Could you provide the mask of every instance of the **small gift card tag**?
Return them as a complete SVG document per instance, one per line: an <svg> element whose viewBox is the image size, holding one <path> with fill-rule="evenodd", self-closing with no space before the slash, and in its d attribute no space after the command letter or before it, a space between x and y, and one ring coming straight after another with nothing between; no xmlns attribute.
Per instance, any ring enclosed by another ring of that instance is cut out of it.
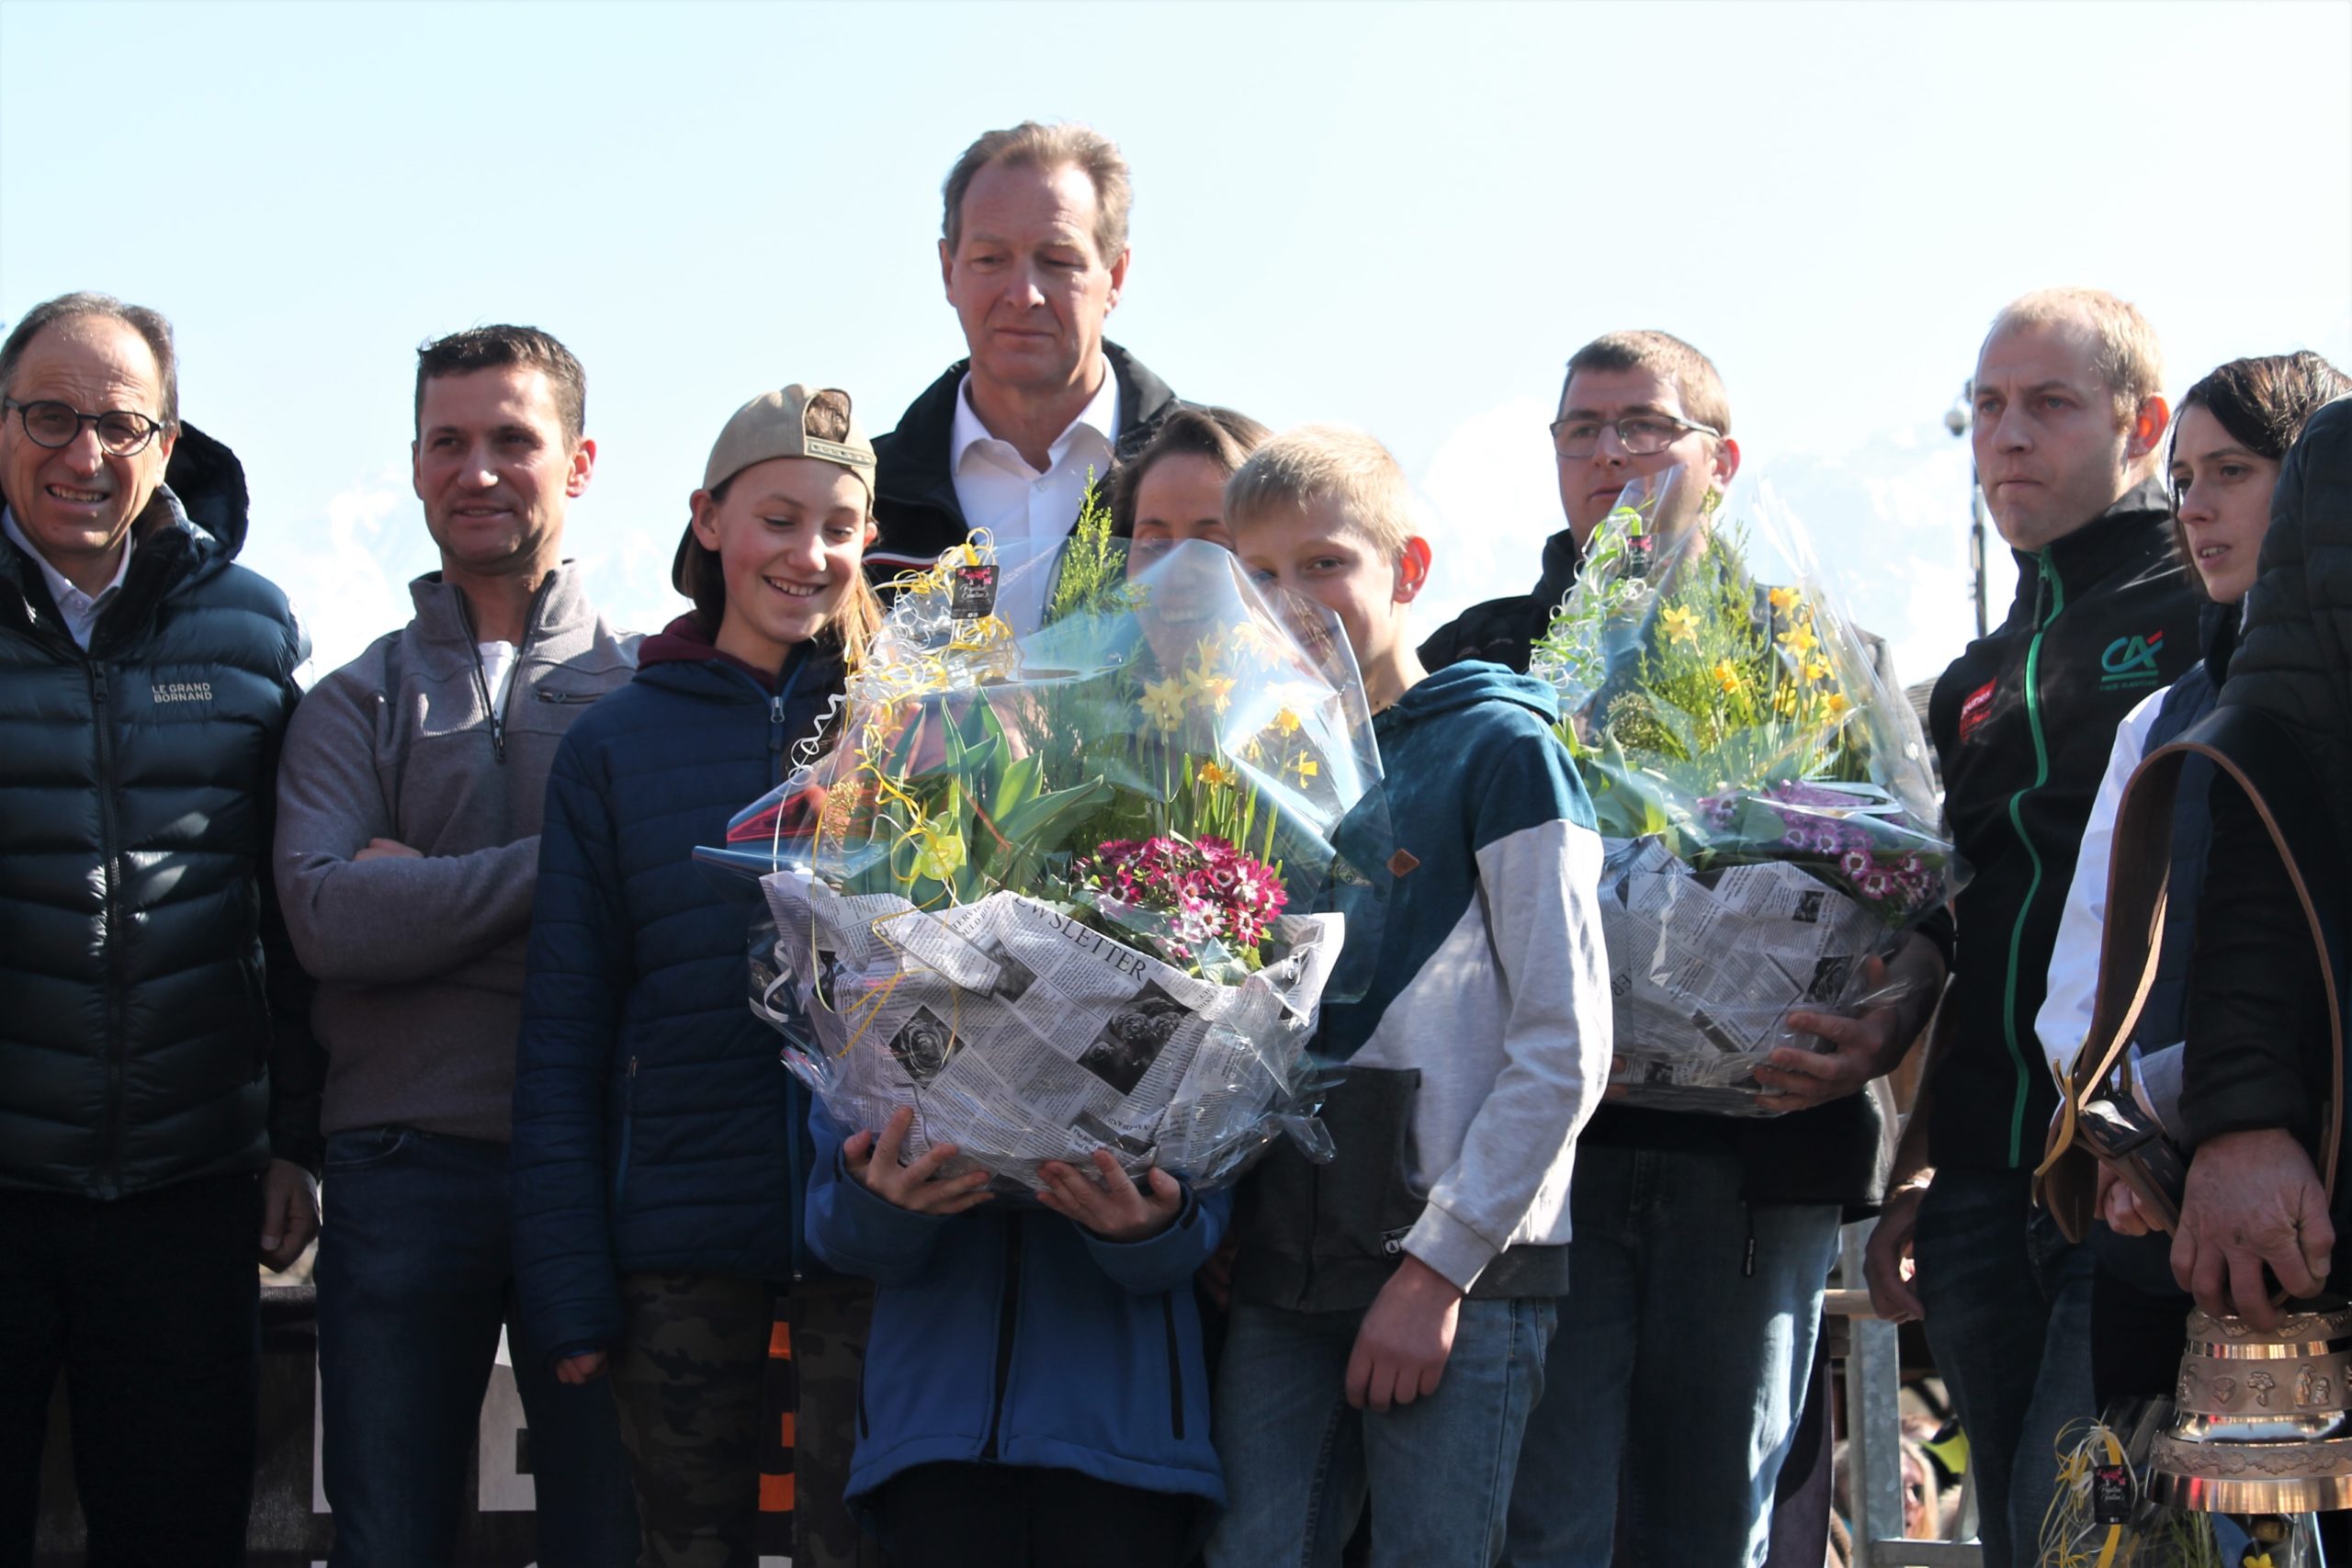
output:
<svg viewBox="0 0 2352 1568"><path fill-rule="evenodd" d="M2120 1464L2098 1467L2093 1472L2091 1499L2094 1522L2100 1525L2116 1526L2128 1523L2131 1517L2132 1498L2132 1478L2127 1467Z"/></svg>
<svg viewBox="0 0 2352 1568"><path fill-rule="evenodd" d="M994 563L958 566L955 570L952 587L951 614L956 618L982 618L993 614L997 595L998 568Z"/></svg>

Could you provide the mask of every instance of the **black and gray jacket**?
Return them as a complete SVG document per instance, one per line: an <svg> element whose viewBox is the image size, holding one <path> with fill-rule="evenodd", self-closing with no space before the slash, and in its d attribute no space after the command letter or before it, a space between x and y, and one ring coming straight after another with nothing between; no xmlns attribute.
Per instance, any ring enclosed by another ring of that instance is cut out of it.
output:
<svg viewBox="0 0 2352 1568"><path fill-rule="evenodd" d="M877 457L876 514L880 536L865 555L868 575L880 583L907 570L931 566L942 552L966 539L967 530L955 490L951 451L956 395L971 362L967 358L950 367L907 408L896 429L875 441ZM1127 460L1139 452L1164 416L1182 403L1163 382L1122 347L1106 340L1102 348L1119 389L1120 426L1114 443L1114 462Z"/></svg>
<svg viewBox="0 0 2352 1568"><path fill-rule="evenodd" d="M2119 726L2144 697L2177 680L2198 658L2200 598L2177 556L2169 500L2154 479L2129 491L2098 516L2039 553L2018 551L2018 595L2002 625L1971 645L1939 678L1930 705L1929 733L1940 759L1948 828L1973 876L1954 903L1953 987L1947 1004L1959 1010L1945 1054L1935 1066L1929 1143L1938 1167L2029 1169L2039 1158L2056 1093L2034 1029L2076 859Z"/></svg>
<svg viewBox="0 0 2352 1568"><path fill-rule="evenodd" d="M185 426L162 486L134 526L137 544L125 582L96 623L86 653L70 637L34 560L12 543L0 546L0 1188L113 1200L199 1176L260 1168L272 1154L316 1168L318 1061L307 1030L305 985L288 951L268 874L277 762L308 645L281 591L233 560L247 533L247 495L242 468L225 446Z"/></svg>

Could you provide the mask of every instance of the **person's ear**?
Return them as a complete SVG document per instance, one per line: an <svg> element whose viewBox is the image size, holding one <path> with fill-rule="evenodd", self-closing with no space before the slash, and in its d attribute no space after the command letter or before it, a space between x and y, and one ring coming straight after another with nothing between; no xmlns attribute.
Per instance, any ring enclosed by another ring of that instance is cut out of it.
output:
<svg viewBox="0 0 2352 1568"><path fill-rule="evenodd" d="M940 262L943 290L953 303L952 285L953 281L953 258L946 241L944 237L937 243Z"/></svg>
<svg viewBox="0 0 2352 1568"><path fill-rule="evenodd" d="M2163 396L2152 394L2141 403L2132 419L2127 436L2126 458L2136 461L2156 449L2170 422L2170 407Z"/></svg>
<svg viewBox="0 0 2352 1568"><path fill-rule="evenodd" d="M1412 603L1427 586L1432 558L1430 546L1425 538L1416 536L1406 540L1398 558L1396 569L1396 584L1393 597L1396 604Z"/></svg>
<svg viewBox="0 0 2352 1568"><path fill-rule="evenodd" d="M1132 246L1124 249L1109 267L1111 285L1105 312L1115 308L1121 298L1132 256Z"/></svg>
<svg viewBox="0 0 2352 1568"><path fill-rule="evenodd" d="M691 526L695 541L706 548L717 552L720 549L719 534L717 525L717 504L707 490L698 489L690 496Z"/></svg>
<svg viewBox="0 0 2352 1568"><path fill-rule="evenodd" d="M413 438L411 445L412 461L412 479L413 491L420 501L426 500L421 468L421 441Z"/></svg>
<svg viewBox="0 0 2352 1568"><path fill-rule="evenodd" d="M1715 489L1727 489L1737 471L1742 458L1737 442L1726 435L1718 441L1711 469Z"/></svg>
<svg viewBox="0 0 2352 1568"><path fill-rule="evenodd" d="M576 499L585 491L591 482L597 447L593 438L582 438L571 455L565 491L569 498Z"/></svg>

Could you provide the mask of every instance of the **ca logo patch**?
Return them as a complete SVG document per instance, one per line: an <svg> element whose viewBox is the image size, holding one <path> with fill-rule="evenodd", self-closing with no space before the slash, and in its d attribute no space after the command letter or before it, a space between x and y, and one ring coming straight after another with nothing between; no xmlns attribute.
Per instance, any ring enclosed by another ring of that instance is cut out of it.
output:
<svg viewBox="0 0 2352 1568"><path fill-rule="evenodd" d="M2109 645L2101 656L2102 678L2099 684L2103 691L2154 686L2162 680L2157 661L2164 643L2164 632L2160 630L2148 637L2133 636L2119 638Z"/></svg>

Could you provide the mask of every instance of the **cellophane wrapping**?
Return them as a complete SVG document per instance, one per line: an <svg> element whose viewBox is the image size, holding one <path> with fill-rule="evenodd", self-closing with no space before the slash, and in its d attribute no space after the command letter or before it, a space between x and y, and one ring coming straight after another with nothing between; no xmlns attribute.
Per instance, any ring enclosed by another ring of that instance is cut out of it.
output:
<svg viewBox="0 0 2352 1568"><path fill-rule="evenodd" d="M1605 846L1600 912L1611 971L1615 1032L1610 1098L1639 1106L1737 1115L1766 1114L1753 1069L1779 1047L1822 1048L1819 1037L1789 1027L1791 1012L1851 1013L1894 999L1871 963L1958 891L1966 873L1940 825L1935 784L1916 712L1885 672L1882 646L1851 625L1822 581L1799 524L1765 486L1735 509L1709 484L1677 468L1633 484L1589 541L1579 576L1531 661L1561 694L1566 740L1595 807Z"/></svg>
<svg viewBox="0 0 2352 1568"><path fill-rule="evenodd" d="M1229 552L1198 542L1132 560L1093 512L1053 567L1041 627L1016 636L996 611L997 564L984 535L900 585L879 637L854 671L820 744L782 788L740 815L718 860L757 870L774 929L755 944L753 1008L785 1032L784 1059L846 1128L881 1129L900 1106L914 1111L905 1158L953 1144L948 1171L986 1168L1007 1191L1036 1187L1039 1166L1109 1151L1131 1175L1157 1166L1204 1190L1232 1180L1272 1137L1286 1131L1325 1158L1309 1044L1319 1003L1352 989L1340 956L1378 923L1374 887L1337 849L1342 823L1379 812L1377 753L1349 648L1327 614L1265 598Z"/></svg>

